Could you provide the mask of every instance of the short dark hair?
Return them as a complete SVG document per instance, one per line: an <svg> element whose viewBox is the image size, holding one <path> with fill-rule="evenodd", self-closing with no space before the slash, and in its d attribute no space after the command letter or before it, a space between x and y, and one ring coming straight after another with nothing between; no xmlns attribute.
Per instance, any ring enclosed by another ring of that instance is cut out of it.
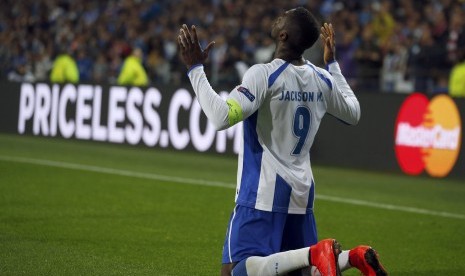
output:
<svg viewBox="0 0 465 276"><path fill-rule="evenodd" d="M318 40L320 32L320 23L310 11L302 7L298 7L289 14L288 18L289 20L286 28L289 34L289 46L295 51L302 53L307 49L313 46L314 43Z"/></svg>

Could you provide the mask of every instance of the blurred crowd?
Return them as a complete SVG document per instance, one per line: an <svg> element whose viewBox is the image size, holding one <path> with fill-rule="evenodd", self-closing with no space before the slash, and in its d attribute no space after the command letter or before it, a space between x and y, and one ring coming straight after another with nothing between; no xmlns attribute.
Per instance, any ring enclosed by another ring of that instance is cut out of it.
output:
<svg viewBox="0 0 465 276"><path fill-rule="evenodd" d="M210 54L208 73L214 85L235 85L250 65L271 61L275 46L269 35L272 21L285 10L298 6L305 6L314 12L322 22L332 22L336 30L337 56L344 73L355 89L370 91L401 92L422 91L428 93L447 93L452 67L465 61L465 1L459 0L297 0L286 1L272 0L145 0L110 0L106 1L90 0L2 0L2 6L9 9L0 9L0 78L15 81L49 81L54 60L61 55L70 56L76 62L79 82L91 82L116 84L125 61L137 49L138 59L147 75L145 85L179 84L188 80L185 76L186 69L179 61L176 37L182 23L197 25L202 46L213 40L217 43ZM306 52L306 57L321 66L321 48L319 44Z"/></svg>

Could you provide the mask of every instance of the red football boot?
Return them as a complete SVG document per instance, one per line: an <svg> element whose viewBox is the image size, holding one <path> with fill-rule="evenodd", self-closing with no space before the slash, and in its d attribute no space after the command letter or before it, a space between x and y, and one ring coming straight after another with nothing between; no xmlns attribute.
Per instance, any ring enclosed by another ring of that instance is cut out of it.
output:
<svg viewBox="0 0 465 276"><path fill-rule="evenodd" d="M332 239L325 239L310 247L310 265L315 266L319 271L322 276L340 276L341 274L340 270L337 264L338 260L338 256L341 252L341 246L336 240Z"/></svg>
<svg viewBox="0 0 465 276"><path fill-rule="evenodd" d="M360 270L364 275L369 276L386 276L388 275L386 271L379 261L378 255L374 249L368 246L362 245L354 248L349 251L349 261L352 266Z"/></svg>

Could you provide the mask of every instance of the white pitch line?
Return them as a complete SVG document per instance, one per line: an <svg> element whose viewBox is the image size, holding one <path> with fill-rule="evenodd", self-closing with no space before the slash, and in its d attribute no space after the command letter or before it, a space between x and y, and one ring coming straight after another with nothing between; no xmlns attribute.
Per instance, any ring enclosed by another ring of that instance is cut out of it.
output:
<svg viewBox="0 0 465 276"><path fill-rule="evenodd" d="M3 156L0 155L0 160L15 162L24 163L69 169L71 169L116 175L131 177L141 178L153 180L166 181L195 185L206 186L220 187L231 188L236 188L233 184L224 182L203 180L199 179L195 179L162 175L123 170L87 165L41 159L36 159L19 157Z"/></svg>
<svg viewBox="0 0 465 276"><path fill-rule="evenodd" d="M340 203L345 203L354 205L365 206L381 209L389 210L393 210L407 212L412 213L429 215L449 218L464 219L465 221L465 215L463 214L452 213L418 208L414 207L401 206L372 202L354 199L337 197L334 196L322 195L321 194L316 196L318 200L319 199Z"/></svg>
<svg viewBox="0 0 465 276"><path fill-rule="evenodd" d="M87 165L57 161L19 157L5 156L0 155L0 160L12 162L24 163L61 168L108 174L131 177L162 181L176 182L177 183L203 186L220 187L233 189L235 188L235 184L225 182L179 177L169 176L150 173L145 173L126 170L115 169L96 166ZM380 209L398 211L442 217L460 219L465 220L465 215L463 214L444 212L405 206L386 204L354 199L319 194L315 196L320 200L370 207Z"/></svg>

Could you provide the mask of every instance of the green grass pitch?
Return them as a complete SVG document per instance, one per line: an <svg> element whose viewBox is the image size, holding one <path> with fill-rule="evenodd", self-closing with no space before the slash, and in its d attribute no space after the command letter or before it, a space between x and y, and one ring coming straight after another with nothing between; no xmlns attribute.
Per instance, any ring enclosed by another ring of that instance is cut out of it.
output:
<svg viewBox="0 0 465 276"><path fill-rule="evenodd" d="M221 252L228 219L233 207L236 159L232 156L167 151L148 148L8 135L0 135L0 275L219 275ZM346 249L361 243L368 243L377 249L385 266L391 275L465 275L465 181L461 179L434 179L426 177L411 177L385 172L372 172L319 166L315 164L316 195L315 210L320 238L335 237ZM343 275L359 275L353 269Z"/></svg>

